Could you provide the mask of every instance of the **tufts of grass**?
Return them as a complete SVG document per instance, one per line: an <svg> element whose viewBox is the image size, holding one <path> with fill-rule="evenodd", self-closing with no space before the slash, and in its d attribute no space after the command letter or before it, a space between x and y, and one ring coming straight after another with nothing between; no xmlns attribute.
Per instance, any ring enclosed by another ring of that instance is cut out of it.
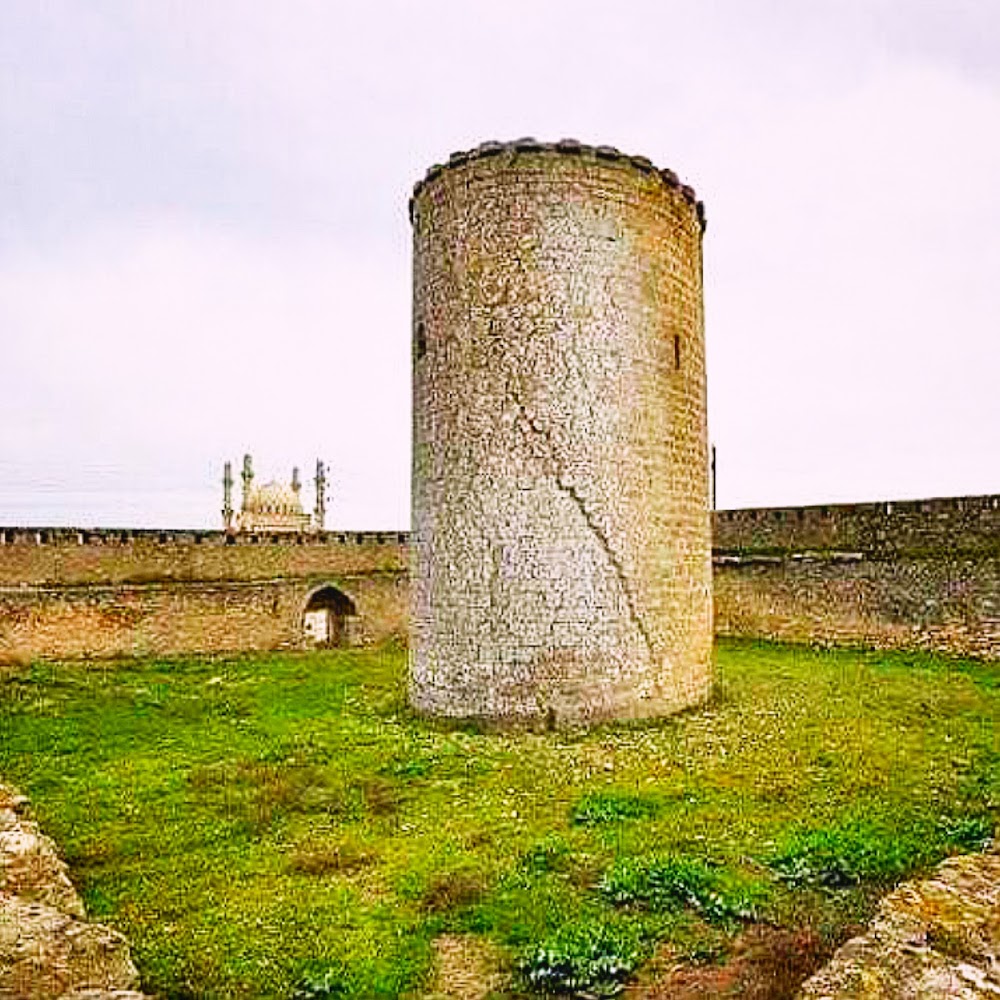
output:
<svg viewBox="0 0 1000 1000"><path fill-rule="evenodd" d="M359 786L365 811L372 816L393 816L399 811L401 804L401 796L398 786L391 781L379 775L365 777L359 782Z"/></svg>
<svg viewBox="0 0 1000 1000"><path fill-rule="evenodd" d="M458 868L433 873L424 887L420 897L420 908L425 913L433 914L450 913L476 904L485 896L488 887L485 878L481 872L468 868Z"/></svg>
<svg viewBox="0 0 1000 1000"><path fill-rule="evenodd" d="M401 800L396 785L380 775L360 775L349 781L331 765L243 758L235 762L195 767L188 775L188 786L200 802L215 809L222 815L234 821L250 836L261 836L279 820L295 814L324 815L339 822L355 822L366 816L385 817L395 815Z"/></svg>
<svg viewBox="0 0 1000 1000"><path fill-rule="evenodd" d="M729 870L711 866L697 858L673 856L648 858L620 858L604 875L598 885L599 892L616 906L638 904L654 910L676 910L689 907L708 921L722 923L757 919L760 901L766 896L766 888L759 882L743 878Z"/></svg>
<svg viewBox="0 0 1000 1000"><path fill-rule="evenodd" d="M590 825L616 823L628 820L637 820L653 818L660 812L660 803L648 796L623 791L607 790L587 794L573 808L571 816L572 822L579 825Z"/></svg>

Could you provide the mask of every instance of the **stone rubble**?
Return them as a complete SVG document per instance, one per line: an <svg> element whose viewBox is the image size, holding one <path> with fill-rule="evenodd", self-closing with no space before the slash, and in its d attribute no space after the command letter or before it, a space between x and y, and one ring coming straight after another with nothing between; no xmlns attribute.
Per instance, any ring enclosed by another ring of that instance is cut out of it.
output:
<svg viewBox="0 0 1000 1000"><path fill-rule="evenodd" d="M804 984L797 1000L1000 1000L1000 853L954 857L942 863L930 878L902 884L881 902L877 915L867 933L844 944L828 965Z"/></svg>
<svg viewBox="0 0 1000 1000"><path fill-rule="evenodd" d="M136 990L139 978L124 937L112 928L87 921L83 904L51 839L43 835L27 813L28 799L9 786L0 784L0 1000L146 1000L146 995Z"/></svg>

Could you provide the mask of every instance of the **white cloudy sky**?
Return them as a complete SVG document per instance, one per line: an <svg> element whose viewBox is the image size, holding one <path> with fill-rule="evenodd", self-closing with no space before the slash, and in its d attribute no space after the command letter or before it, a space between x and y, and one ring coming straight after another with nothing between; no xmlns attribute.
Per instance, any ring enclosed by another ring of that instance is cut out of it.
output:
<svg viewBox="0 0 1000 1000"><path fill-rule="evenodd" d="M324 457L331 465L333 525L393 529L409 522L409 190L428 165L486 139L574 137L646 155L692 182L707 205L706 276L711 436L718 448L720 507L1000 492L1000 5L994 0L502 0L375 0L3 0L0 9L0 523L216 526L222 461L251 449L264 479Z"/></svg>

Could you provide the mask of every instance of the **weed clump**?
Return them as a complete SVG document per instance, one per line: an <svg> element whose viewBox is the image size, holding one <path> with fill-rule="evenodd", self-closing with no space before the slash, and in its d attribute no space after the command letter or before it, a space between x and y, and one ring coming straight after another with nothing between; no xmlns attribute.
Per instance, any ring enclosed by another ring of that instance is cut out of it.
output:
<svg viewBox="0 0 1000 1000"><path fill-rule="evenodd" d="M579 801L571 813L572 823L580 825L592 825L653 818L660 812L660 803L649 797L637 794L617 791L603 791L589 794Z"/></svg>
<svg viewBox="0 0 1000 1000"><path fill-rule="evenodd" d="M906 825L865 818L852 818L832 827L794 832L767 864L784 883L791 887L811 886L835 890L849 888L864 883L891 884L919 868L933 864L952 851L982 850L992 834L992 821L984 814L954 817L940 817L935 821L919 820Z"/></svg>
<svg viewBox="0 0 1000 1000"><path fill-rule="evenodd" d="M325 1000L352 995L355 991L354 977L342 962L313 966L303 972L293 995L293 1000Z"/></svg>
<svg viewBox="0 0 1000 1000"><path fill-rule="evenodd" d="M618 860L599 882L598 889L606 899L618 906L637 904L652 910L666 911L690 908L709 921L721 923L756 919L764 890L759 883L743 879L726 870L713 867L698 859L682 857L665 857L648 859L626 858Z"/></svg>
<svg viewBox="0 0 1000 1000"><path fill-rule="evenodd" d="M938 820L937 827L948 847L959 851L978 852L986 849L993 838L994 824L990 816L983 814L973 814L954 817L945 815Z"/></svg>
<svg viewBox="0 0 1000 1000"><path fill-rule="evenodd" d="M564 840L556 835L549 834L538 841L527 850L520 858L520 865L524 870L539 874L551 873L565 869L571 857L571 848Z"/></svg>
<svg viewBox="0 0 1000 1000"><path fill-rule="evenodd" d="M526 989L542 994L594 998L618 996L643 957L638 936L631 928L601 922L566 926L550 938L526 950L518 963L518 972Z"/></svg>

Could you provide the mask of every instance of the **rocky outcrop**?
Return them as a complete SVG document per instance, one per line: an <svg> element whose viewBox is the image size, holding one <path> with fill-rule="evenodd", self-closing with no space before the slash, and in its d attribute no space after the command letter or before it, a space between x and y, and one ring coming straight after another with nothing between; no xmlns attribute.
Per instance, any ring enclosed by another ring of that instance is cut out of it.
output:
<svg viewBox="0 0 1000 1000"><path fill-rule="evenodd" d="M929 879L902 884L882 901L877 915L867 933L844 944L824 969L804 983L798 1000L979 1000L1000 1000L1000 855L994 853L951 858L943 863Z"/></svg>
<svg viewBox="0 0 1000 1000"><path fill-rule="evenodd" d="M41 833L36 823L27 815L27 799L8 786L0 785L0 1000L145 1000L145 995L135 990L139 978L124 937L109 927L86 921L85 910L52 841Z"/></svg>

